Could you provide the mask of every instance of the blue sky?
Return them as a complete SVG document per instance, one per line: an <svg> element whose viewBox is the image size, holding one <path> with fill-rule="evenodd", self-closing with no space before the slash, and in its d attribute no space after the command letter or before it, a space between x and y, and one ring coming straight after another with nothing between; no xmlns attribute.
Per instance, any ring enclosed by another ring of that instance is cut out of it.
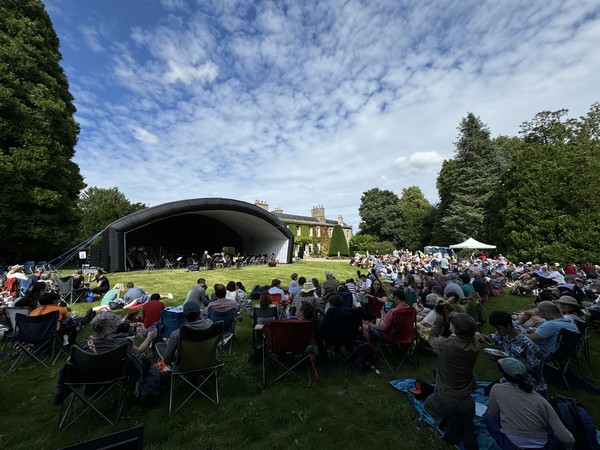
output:
<svg viewBox="0 0 600 450"><path fill-rule="evenodd" d="M575 1L427 1L371 0L367 1L103 0L43 0L61 41L62 63L68 76L81 130L75 158L89 187L119 187L131 201L155 205L184 198L225 197L251 202L259 199L290 214L309 215L312 205L323 204L329 219L341 214L358 232L360 196L373 187L392 190L400 196L403 188L418 184L430 202L437 202L436 179L443 160L453 157L458 123L470 111L490 127L493 136L518 134L519 125L541 111L568 108L572 116L584 115L592 103L600 100L598 79L600 72L600 3Z"/></svg>

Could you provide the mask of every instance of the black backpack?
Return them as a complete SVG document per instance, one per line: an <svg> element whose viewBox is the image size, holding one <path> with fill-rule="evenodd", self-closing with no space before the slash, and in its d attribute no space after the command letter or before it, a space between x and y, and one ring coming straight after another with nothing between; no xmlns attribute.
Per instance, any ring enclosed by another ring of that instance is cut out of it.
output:
<svg viewBox="0 0 600 450"><path fill-rule="evenodd" d="M596 435L596 426L583 405L578 400L560 395L555 395L549 398L549 402L555 410L565 426L573 435L575 439L575 445L571 448L574 450L600 450L600 445L597 440Z"/></svg>

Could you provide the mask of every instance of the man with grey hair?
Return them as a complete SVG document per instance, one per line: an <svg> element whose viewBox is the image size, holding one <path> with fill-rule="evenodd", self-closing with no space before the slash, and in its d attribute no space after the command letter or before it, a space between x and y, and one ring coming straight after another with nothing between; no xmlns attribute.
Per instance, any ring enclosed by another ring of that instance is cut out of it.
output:
<svg viewBox="0 0 600 450"><path fill-rule="evenodd" d="M452 294L456 294L460 299L465 299L465 295L463 291L459 285L451 281L448 276L443 275L439 277L439 284L443 287L444 291L444 298L448 298L448 296Z"/></svg>
<svg viewBox="0 0 600 450"><path fill-rule="evenodd" d="M558 306L554 303L550 301L542 301L537 306L539 316L546 321L536 328L527 328L528 338L538 345L546 357L555 351L557 346L558 336L562 328L572 332L578 333L577 326L568 318L563 316Z"/></svg>
<svg viewBox="0 0 600 450"><path fill-rule="evenodd" d="M340 283L334 276L332 271L326 269L325 274L326 279L322 285L322 297L324 298L331 293L336 291Z"/></svg>

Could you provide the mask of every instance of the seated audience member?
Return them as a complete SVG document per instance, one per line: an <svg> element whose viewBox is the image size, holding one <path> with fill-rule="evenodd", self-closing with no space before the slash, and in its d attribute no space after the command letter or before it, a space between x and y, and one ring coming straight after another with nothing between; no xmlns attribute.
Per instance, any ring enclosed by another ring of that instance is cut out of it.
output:
<svg viewBox="0 0 600 450"><path fill-rule="evenodd" d="M383 319L381 318L376 319L375 324L363 325L363 335L367 341L376 340L384 340L394 342L408 342L412 339L413 335L416 312L417 311L406 303L406 295L404 289L399 288L393 291L393 299L394 307L387 313Z"/></svg>
<svg viewBox="0 0 600 450"><path fill-rule="evenodd" d="M198 302L201 308L207 305L209 301L206 295L206 288L207 290L206 280L203 278L199 278L196 285L189 289L184 304L190 301L194 301Z"/></svg>
<svg viewBox="0 0 600 450"><path fill-rule="evenodd" d="M436 315L435 308L438 304L439 298L436 294L428 294L426 298L426 307L424 307L422 313L417 318L418 322L423 326L430 328L432 327L435 321Z"/></svg>
<svg viewBox="0 0 600 450"><path fill-rule="evenodd" d="M202 319L200 313L200 307L199 302L191 301L183 304L183 314L186 320L185 326L195 330L207 330L213 323L211 319ZM180 329L172 331L171 335L166 343L156 343L156 349L166 365L168 365L175 361L177 356L176 353L180 340ZM224 285L221 285L225 291ZM223 299L225 295L223 292Z"/></svg>
<svg viewBox="0 0 600 450"><path fill-rule="evenodd" d="M460 286L462 290L465 297L467 297L470 295L475 293L475 289L474 288L470 283L470 279L469 275L462 273L459 277L460 281L462 282L461 286Z"/></svg>
<svg viewBox="0 0 600 450"><path fill-rule="evenodd" d="M123 283L116 283L114 287L106 292L102 298L100 302L100 306L108 306L112 302L118 300L122 301L121 297L123 290L124 292L125 287Z"/></svg>
<svg viewBox="0 0 600 450"><path fill-rule="evenodd" d="M504 378L508 382L496 384L491 388L487 410L483 417L491 434L496 440L501 449L513 450L518 449L556 449L561 448L557 442L548 442L556 439L567 448L571 448L575 442L573 435L563 424L553 408L543 397L533 390L532 386L526 381L527 370L521 361L511 357L499 359L498 363ZM552 430L553 435L549 436L548 430Z"/></svg>
<svg viewBox="0 0 600 450"><path fill-rule="evenodd" d="M245 288L242 282L241 281L237 281L236 283L235 281L236 293L236 301L238 304L238 309L243 309L247 308L247 307L250 302Z"/></svg>
<svg viewBox="0 0 600 450"><path fill-rule="evenodd" d="M368 292L365 296L369 301L363 307L363 318L370 320L382 317L381 312L387 300L387 292L383 289L381 281L378 279L373 281Z"/></svg>
<svg viewBox="0 0 600 450"><path fill-rule="evenodd" d="M587 319L583 311L583 307L577 301L573 296L564 295L559 298L557 302L560 309L564 317L571 319L577 327L584 327L587 323Z"/></svg>
<svg viewBox="0 0 600 450"><path fill-rule="evenodd" d="M219 283L214 285L214 291L216 299L207 305L203 312L203 317L209 317L210 311L212 310L220 313L227 312L233 310L238 310L238 306L237 301L227 298L227 292L226 287L222 284Z"/></svg>
<svg viewBox="0 0 600 450"><path fill-rule="evenodd" d="M76 341L77 329L74 322L70 319L69 310L65 307L59 306L60 298L59 294L52 292L41 295L39 300L40 306L30 312L30 316L38 316L50 313L58 310L59 316L56 326L59 336L67 336L68 344L74 344Z"/></svg>
<svg viewBox="0 0 600 450"><path fill-rule="evenodd" d="M317 278L313 277L312 279L308 279L307 281L311 282L315 288L315 293L316 297L320 298L321 297L322 287L319 283L319 281Z"/></svg>
<svg viewBox="0 0 600 450"><path fill-rule="evenodd" d="M546 357L555 351L557 345L558 335L561 329L566 329L570 331L578 333L576 325L568 317L563 317L559 308L553 302L547 301L543 301L539 303L537 308L540 316L546 321L535 328L531 328L527 329L527 336L535 343L539 346Z"/></svg>
<svg viewBox="0 0 600 450"><path fill-rule="evenodd" d="M527 371L527 380L539 394L545 396L547 389L547 385L543 375L544 355L540 348L517 329L514 325L510 314L503 311L492 311L488 317L489 324L495 328L496 332L485 336L481 335L485 341L498 345L500 350L523 363Z"/></svg>
<svg viewBox="0 0 600 450"><path fill-rule="evenodd" d="M322 286L321 292L321 296L324 297L336 291L336 290L340 283L337 279L336 280L332 271L326 270L325 275L326 279Z"/></svg>
<svg viewBox="0 0 600 450"><path fill-rule="evenodd" d="M26 292L24 296L20 298L14 303L14 307L25 308L35 308L38 306L40 298L44 293L46 291L47 287L46 283L39 281L31 285L30 289Z"/></svg>
<svg viewBox="0 0 600 450"><path fill-rule="evenodd" d="M117 337L113 336L122 320L119 316L107 311L103 311L98 313L91 321L92 334L86 340L82 341L79 345L82 349L96 353L108 351L125 343L127 344L129 353L136 354L142 354L146 352L152 342L156 337L157 333L156 329L150 331L144 341L139 346L135 346L132 337Z"/></svg>
<svg viewBox="0 0 600 450"><path fill-rule="evenodd" d="M288 290L288 294L289 292L291 295L292 290L297 287L299 283L298 278L298 274L296 273L292 273L290 277L291 279Z"/></svg>
<svg viewBox="0 0 600 450"><path fill-rule="evenodd" d="M527 329L531 327L536 327L540 325L545 322L545 319L540 316L539 312L537 307L532 309L520 312L518 315L517 321L520 327Z"/></svg>
<svg viewBox="0 0 600 450"><path fill-rule="evenodd" d="M102 269L97 269L93 279L91 274L89 274L88 282L94 281L93 282L97 283L96 287L92 288L91 291L96 295L102 296L108 292L110 288L110 284Z"/></svg>
<svg viewBox="0 0 600 450"><path fill-rule="evenodd" d="M304 285L307 281L305 277L302 276L297 279L297 283L295 287L289 290L289 298L292 303L293 307L297 307L299 304L299 299L297 302L296 299L298 295L300 295Z"/></svg>
<svg viewBox="0 0 600 450"><path fill-rule="evenodd" d="M316 292L317 290L312 283L306 281L302 286L300 293L294 297L294 300L292 304L292 308L298 308L303 301L309 302L316 308L317 303L317 299Z"/></svg>
<svg viewBox="0 0 600 450"><path fill-rule="evenodd" d="M142 309L143 323L145 328L148 329L149 328L160 320L160 315L161 311L165 309L165 304L160 301L162 295L155 293L150 296L150 300L142 305Z"/></svg>
<svg viewBox="0 0 600 450"><path fill-rule="evenodd" d="M259 306L252 309L252 315L254 322L258 325L263 325L267 323L275 318L274 310L276 309L276 305L272 304L272 299L267 289L261 291L259 302Z"/></svg>
<svg viewBox="0 0 600 450"><path fill-rule="evenodd" d="M234 281L229 281L226 286L226 297L231 300L235 300L237 304L237 299L236 286Z"/></svg>
<svg viewBox="0 0 600 450"><path fill-rule="evenodd" d="M466 313L467 309L460 298L459 297L455 292L451 292L447 297L447 302L453 306L455 311L462 313Z"/></svg>
<svg viewBox="0 0 600 450"><path fill-rule="evenodd" d="M281 281L278 279L273 279L271 283L271 287L269 289L269 293L272 294L277 294L281 295L282 302L285 298L285 293L281 287Z"/></svg>
<svg viewBox="0 0 600 450"><path fill-rule="evenodd" d="M311 321L316 328L318 319L317 318L317 311L314 305L309 301L302 301L297 309L296 307L295 315L289 317L290 320L304 320Z"/></svg>
<svg viewBox="0 0 600 450"><path fill-rule="evenodd" d="M73 272L72 276L73 278L73 289L75 290L84 288L85 280L83 274L83 272L81 268L76 268Z"/></svg>
<svg viewBox="0 0 600 450"><path fill-rule="evenodd" d="M459 285L453 282L446 276L443 275L439 277L439 281L444 290L443 294L444 298L448 299L451 294L455 294L461 300L465 299L465 295L463 291Z"/></svg>
<svg viewBox="0 0 600 450"><path fill-rule="evenodd" d="M434 393L428 396L424 404L425 409L433 418L444 434L444 440L452 445L457 445L461 440L467 450L477 449L478 447L474 431L473 418L475 414L475 403L471 395L477 386L474 378L473 369L479 353L480 345L475 336L476 324L474 319L467 314L453 312L448 314L446 309L437 308L436 313L436 320L430 332L428 341L437 356L436 371L436 385ZM450 337L445 337L441 334L448 325L451 332Z"/></svg>
<svg viewBox="0 0 600 450"><path fill-rule="evenodd" d="M346 288L349 290L347 291L353 294L353 295L356 294L357 288L353 278L347 278L345 282Z"/></svg>

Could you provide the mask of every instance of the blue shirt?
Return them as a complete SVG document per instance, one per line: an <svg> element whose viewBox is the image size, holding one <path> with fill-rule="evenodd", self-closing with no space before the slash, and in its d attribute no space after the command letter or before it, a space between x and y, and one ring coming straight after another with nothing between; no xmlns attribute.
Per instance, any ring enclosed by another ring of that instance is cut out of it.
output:
<svg viewBox="0 0 600 450"><path fill-rule="evenodd" d="M568 318L565 317L549 320L540 325L534 333L544 338L536 343L542 350L546 356L547 356L555 351L557 344L558 335L561 329L565 328L570 331L578 332L577 326Z"/></svg>

